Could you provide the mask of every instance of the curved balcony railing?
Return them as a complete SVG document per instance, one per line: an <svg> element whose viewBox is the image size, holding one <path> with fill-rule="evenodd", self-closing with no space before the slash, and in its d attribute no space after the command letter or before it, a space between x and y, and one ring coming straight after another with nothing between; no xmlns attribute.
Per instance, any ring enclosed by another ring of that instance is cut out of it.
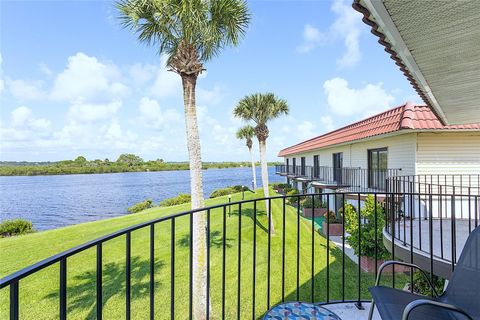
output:
<svg viewBox="0 0 480 320"><path fill-rule="evenodd" d="M33 313L38 318L66 318L74 315L79 304L91 309L91 316L100 319L112 310L109 304L114 295L116 310L120 304L122 317L128 319L135 314L139 318L192 318L193 291L192 293L193 245L192 233L195 214L202 212L206 215L206 258L207 274L204 280L207 291L205 304L210 306L206 311L206 318L236 319L257 319L276 303L290 300L298 300L327 303L352 302L359 307L370 298L367 288L373 285L377 268L385 256L382 252L382 229L395 233L396 224L406 217L399 214L398 199L437 195L391 193L368 193L375 203L373 215L367 216L363 193L339 193L268 197L222 204L174 214L129 227L101 237L48 258L0 279L0 294L9 295L8 303L2 304L0 313L13 319L26 318ZM401 273L387 276L384 281L391 281L394 286L402 287L414 278ZM370 251L373 269L367 270L362 258L363 246L374 242L374 252ZM349 226L365 225L369 221L378 232L364 234L363 228L358 228L358 233L348 234ZM38 288L49 287L44 273L53 274L58 280L58 286L47 290L44 297ZM125 251L121 256L115 255L115 268L106 263L114 245ZM89 279L94 288L79 293L77 277ZM345 203L350 203L358 214L345 218L342 209ZM77 270L75 265L79 259L92 262L89 270ZM346 245L355 236L360 248L355 252ZM310 219L305 206L309 199L315 209L324 208L324 211L310 211ZM131 244L141 237L146 241L146 247L139 248ZM409 246L410 256L406 261L415 262L414 247ZM54 304L54 308L43 308L45 298ZM397 255L392 242L390 258ZM434 273L435 266L431 263L427 269ZM332 211L333 215L322 217L325 211ZM145 258L140 257L136 250L144 251ZM42 306L41 312L32 310L38 305ZM449 195L453 201L461 195ZM136 278L139 273L148 279Z"/></svg>
<svg viewBox="0 0 480 320"><path fill-rule="evenodd" d="M403 258L407 258L413 251L417 254L421 264L426 268L431 261L435 262L437 273L447 278L453 268L470 232L480 223L480 175L411 175L409 176L394 176L387 179L387 190L404 195L395 200L396 216L389 218L390 222L386 227L387 242L392 242L392 234L398 252Z"/></svg>

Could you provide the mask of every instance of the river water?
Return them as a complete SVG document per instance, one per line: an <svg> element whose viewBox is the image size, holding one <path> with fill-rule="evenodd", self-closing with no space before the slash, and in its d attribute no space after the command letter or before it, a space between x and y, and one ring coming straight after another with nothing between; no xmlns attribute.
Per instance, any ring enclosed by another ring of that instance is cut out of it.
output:
<svg viewBox="0 0 480 320"><path fill-rule="evenodd" d="M35 229L40 230L50 229L127 214L127 207L151 197L155 204L164 199L175 196L181 193L189 193L189 170L182 171L169 171L99 174L32 176L0 176L0 220L23 218L32 221ZM206 198L214 189L235 185L245 185L251 187L251 168L210 169L203 171L204 192ZM275 175L275 167L269 167L269 182L277 182L282 181L282 177ZM260 169L257 168L258 185L260 186Z"/></svg>

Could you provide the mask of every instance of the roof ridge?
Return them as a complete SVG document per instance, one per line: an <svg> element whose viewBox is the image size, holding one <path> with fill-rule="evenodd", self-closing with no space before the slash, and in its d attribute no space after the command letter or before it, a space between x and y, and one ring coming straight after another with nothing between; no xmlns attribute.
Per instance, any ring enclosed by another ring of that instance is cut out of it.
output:
<svg viewBox="0 0 480 320"><path fill-rule="evenodd" d="M404 107L403 113L399 123L399 129L414 129L414 121L416 118L416 107L413 103L409 102L407 102Z"/></svg>
<svg viewBox="0 0 480 320"><path fill-rule="evenodd" d="M294 145L287 147L279 151L281 152L286 149L292 148L297 146L322 137L328 135L334 134L335 132L343 130L365 122L374 118L377 118L384 114L395 111L396 110L402 108L407 104L410 102L407 102L403 104L384 111L382 112L368 117L357 121L339 128L311 138L303 141Z"/></svg>

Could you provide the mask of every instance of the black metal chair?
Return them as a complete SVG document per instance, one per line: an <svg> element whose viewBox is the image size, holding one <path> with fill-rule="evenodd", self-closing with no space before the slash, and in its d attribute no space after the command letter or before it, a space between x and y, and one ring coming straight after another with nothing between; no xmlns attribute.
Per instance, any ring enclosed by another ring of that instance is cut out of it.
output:
<svg viewBox="0 0 480 320"><path fill-rule="evenodd" d="M372 296L372 303L368 319L371 320L376 305L382 320L430 320L450 319L454 320L467 319L473 320L480 319L480 227L477 227L469 236L446 289L439 297L437 295L426 273L417 265L396 261L387 261L380 266L375 286L369 289ZM383 270L387 266L396 264L419 269L426 278L436 297L432 298L401 290L378 285Z"/></svg>

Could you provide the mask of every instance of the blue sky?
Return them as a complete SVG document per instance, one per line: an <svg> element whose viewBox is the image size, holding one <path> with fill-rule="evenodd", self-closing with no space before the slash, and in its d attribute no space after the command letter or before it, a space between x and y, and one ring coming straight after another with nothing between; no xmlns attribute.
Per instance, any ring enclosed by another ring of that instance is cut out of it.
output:
<svg viewBox="0 0 480 320"><path fill-rule="evenodd" d="M120 153L135 153L146 159L187 160L180 78L164 69L164 58L157 55L157 49L140 44L134 35L120 27L113 1L0 1L0 160L54 161L84 155L89 159L116 159ZM276 160L276 154L282 148L408 101L420 101L408 82L362 21L361 16L351 8L351 1L248 1L253 19L241 46L227 49L219 56L205 65L207 72L198 80L197 99L203 161L232 161L249 160L245 143L235 140L235 131L243 124L232 117L232 110L238 100L246 94L270 91L287 100L290 107L290 114L269 124L270 136L267 142L268 160Z"/></svg>

